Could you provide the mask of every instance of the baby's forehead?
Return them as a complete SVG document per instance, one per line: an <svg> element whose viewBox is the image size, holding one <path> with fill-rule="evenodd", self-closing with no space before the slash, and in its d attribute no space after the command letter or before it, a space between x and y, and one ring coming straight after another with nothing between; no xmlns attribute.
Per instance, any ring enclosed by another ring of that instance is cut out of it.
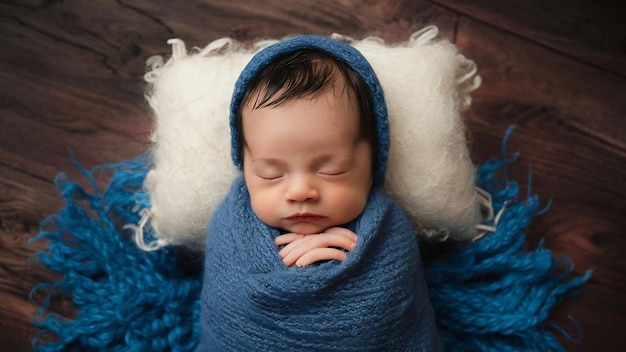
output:
<svg viewBox="0 0 626 352"><path fill-rule="evenodd" d="M296 136L306 138L312 133L329 137L338 135L347 140L357 140L361 134L361 121L358 109L348 101L347 95L338 95L334 90L327 90L323 92L318 92L315 96L290 99L271 106L255 107L251 104L243 107L241 122L242 133L245 141L253 140L260 141L269 138L276 138L280 140L291 139ZM277 131L284 131L282 135L276 134Z"/></svg>

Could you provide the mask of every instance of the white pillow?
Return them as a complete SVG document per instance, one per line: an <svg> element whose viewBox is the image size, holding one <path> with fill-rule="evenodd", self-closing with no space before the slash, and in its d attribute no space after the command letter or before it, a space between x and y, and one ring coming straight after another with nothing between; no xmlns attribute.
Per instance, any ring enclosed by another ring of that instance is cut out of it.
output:
<svg viewBox="0 0 626 352"><path fill-rule="evenodd" d="M464 240L473 237L481 220L478 194L475 189L475 169L469 157L461 113L472 103L469 94L481 84L473 62L462 56L454 44L444 39L437 39L438 28L431 26L413 34L405 43L385 44L381 39L373 37L355 40L335 34L333 38L348 42L363 54L375 71L383 88L389 114L391 141L385 188L409 216L417 232L425 237L442 235ZM153 156L153 166L147 176L145 183L152 207L144 212L140 226L135 226L137 243L142 249L155 250L169 244L190 246L201 251L204 247L207 225L214 211L228 192L232 181L241 172L232 164L230 150L229 111L230 101L236 80L254 53L278 41L264 41L247 48L227 37L211 42L205 49L195 49L188 53L183 42L177 38L167 42L173 44L173 54L164 65L162 57L153 57L148 62L151 67L145 78L148 83L147 99L154 111L155 120ZM145 244L142 229L147 223L153 227L157 240Z"/></svg>

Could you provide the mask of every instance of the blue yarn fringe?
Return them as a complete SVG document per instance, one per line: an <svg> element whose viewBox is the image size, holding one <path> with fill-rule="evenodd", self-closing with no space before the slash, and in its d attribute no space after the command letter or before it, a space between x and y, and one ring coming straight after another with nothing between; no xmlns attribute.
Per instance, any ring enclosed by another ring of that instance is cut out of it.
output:
<svg viewBox="0 0 626 352"><path fill-rule="evenodd" d="M33 240L49 239L47 251L35 254L49 270L63 274L63 279L55 283L38 285L31 293L31 301L37 292L44 290L47 296L33 323L41 330L33 342L33 348L42 351L187 351L195 349L200 335L197 323L199 311L200 278L183 273L172 248L148 253L137 248L131 235L119 230L118 224L136 223L140 220L137 209L149 207L149 199L143 188L143 181L150 164L149 157L142 156L132 161L102 166L91 172L75 165L89 180L94 191L91 195L83 187L60 174L55 181L67 203L59 214L49 217L42 222L40 232ZM45 314L51 297L56 294L69 294L78 310L76 317L71 321L53 313ZM101 172L114 172L105 193L100 194L93 175ZM50 333L56 337L55 341L43 344L38 343L41 335Z"/></svg>
<svg viewBox="0 0 626 352"><path fill-rule="evenodd" d="M550 205L541 210L538 196L529 194L523 199L519 199L519 187L516 182L508 180L507 166L516 161L517 156L507 159L506 144L514 127L509 127L502 144L502 158L491 158L478 169L477 185L491 194L495 213L502 212L497 224L497 231L474 242L460 246L434 259L426 269L426 278L439 329L449 351L564 351L550 329L563 330L548 321L551 310L565 298L578 292L591 275L591 271L587 271L584 276L569 279L574 267L567 257L554 259L550 251L546 249L541 241L536 249L528 251L524 248L526 240L524 230L530 225L533 218L544 213ZM574 339L564 334L570 341Z"/></svg>
<svg viewBox="0 0 626 352"><path fill-rule="evenodd" d="M61 281L37 285L30 294L33 301L37 292L44 291L46 297L33 324L41 329L32 346L39 351L193 351L199 340L200 333L198 325L201 273L185 273L173 247L147 253L137 248L131 235L120 229L119 224L137 223L140 217L137 210L149 207L149 199L143 188L143 181L151 162L145 155L131 161L98 167L90 172L76 164L77 168L90 180L93 194L61 173L55 181L67 203L60 213L43 220L40 232L33 240L49 239L47 251L35 254L48 269L63 275ZM548 320L550 311L565 298L578 292L591 275L589 270L584 276L569 279L574 267L567 258L554 259L551 253L540 244L535 250L526 251L524 231L535 217L543 212L537 195L529 195L524 199L518 199L519 188L516 182L507 180L506 169L516 158L507 159L506 140L513 129L509 129L503 142L503 157L489 160L478 169L478 186L492 194L495 213L504 208L497 224L497 231L475 242L454 248L434 258L425 271L438 326L449 351L560 351L564 350L550 330L563 331ZM48 311L50 299L55 295L69 295L78 309L76 317L70 320ZM100 195L94 173L113 172L112 177L106 191ZM57 337L50 342L41 343L40 338L45 333Z"/></svg>

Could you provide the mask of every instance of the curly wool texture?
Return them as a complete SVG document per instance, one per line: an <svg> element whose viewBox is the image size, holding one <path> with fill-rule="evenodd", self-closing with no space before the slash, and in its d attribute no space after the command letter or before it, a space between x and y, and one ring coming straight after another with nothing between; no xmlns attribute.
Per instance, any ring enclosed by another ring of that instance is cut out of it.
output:
<svg viewBox="0 0 626 352"><path fill-rule="evenodd" d="M332 37L347 42L363 54L375 71L383 88L389 114L391 142L385 189L408 215L416 230L428 228L435 231L417 231L423 235L442 233L461 240L473 237L476 232L475 226L481 222L478 197L475 190L475 171L467 148L462 113L471 103L469 93L481 84L474 63L461 55L454 44L444 39L437 39L438 28L431 26L413 34L405 43L386 44L379 37L356 40L338 35ZM157 249L167 244L182 244L202 249L208 221L229 190L230 185L240 171L231 163L230 152L229 106L236 79L253 55L264 48L279 41L270 40L257 43L249 49L231 39L223 38L210 43L206 48L188 53L182 41L172 39L173 55L164 65L162 57L151 60L152 70L145 75L149 84L147 98L155 113L154 146L153 150L154 168L149 172L145 184L152 206L146 215L158 238L157 242L146 245L140 234L138 244L145 249Z"/></svg>
<svg viewBox="0 0 626 352"><path fill-rule="evenodd" d="M214 50L187 55L183 42L174 40L174 54L164 66L156 65L145 77L150 84L147 96L156 118L153 136L155 143L153 150L154 166L148 173L145 183L152 204L149 214L156 235L168 243L203 248L208 220L218 204L222 201L238 171L230 161L230 133L228 123L228 114L231 94L238 75L253 54L247 52L231 51L227 54L218 52L226 42L213 42L220 45Z"/></svg>
<svg viewBox="0 0 626 352"><path fill-rule="evenodd" d="M476 75L476 68L473 62L462 56L455 45L445 40L434 40L437 34L435 28L431 27L414 34L408 42L400 46L388 47L376 38L356 42L352 45L363 53L375 71L384 89L387 102L391 141L385 189L399 204L410 218L415 228L432 228L461 241L475 236L475 226L481 221L475 188L475 168L469 156L461 112L467 109L471 103L469 93L480 85L480 77ZM419 233L427 236L427 231Z"/></svg>

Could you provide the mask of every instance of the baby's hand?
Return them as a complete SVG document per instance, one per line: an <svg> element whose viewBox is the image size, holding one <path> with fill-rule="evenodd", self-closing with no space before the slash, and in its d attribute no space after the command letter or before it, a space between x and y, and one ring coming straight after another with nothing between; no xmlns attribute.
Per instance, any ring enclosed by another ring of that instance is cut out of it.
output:
<svg viewBox="0 0 626 352"><path fill-rule="evenodd" d="M276 246L287 245L279 251L279 255L287 267L294 265L301 267L325 260L334 260L343 261L347 258L347 253L337 248L342 248L351 252L356 247L357 241L357 235L353 232L347 229L339 227L332 227L319 234L311 234L307 235L291 233L281 235L275 238L275 242Z"/></svg>

